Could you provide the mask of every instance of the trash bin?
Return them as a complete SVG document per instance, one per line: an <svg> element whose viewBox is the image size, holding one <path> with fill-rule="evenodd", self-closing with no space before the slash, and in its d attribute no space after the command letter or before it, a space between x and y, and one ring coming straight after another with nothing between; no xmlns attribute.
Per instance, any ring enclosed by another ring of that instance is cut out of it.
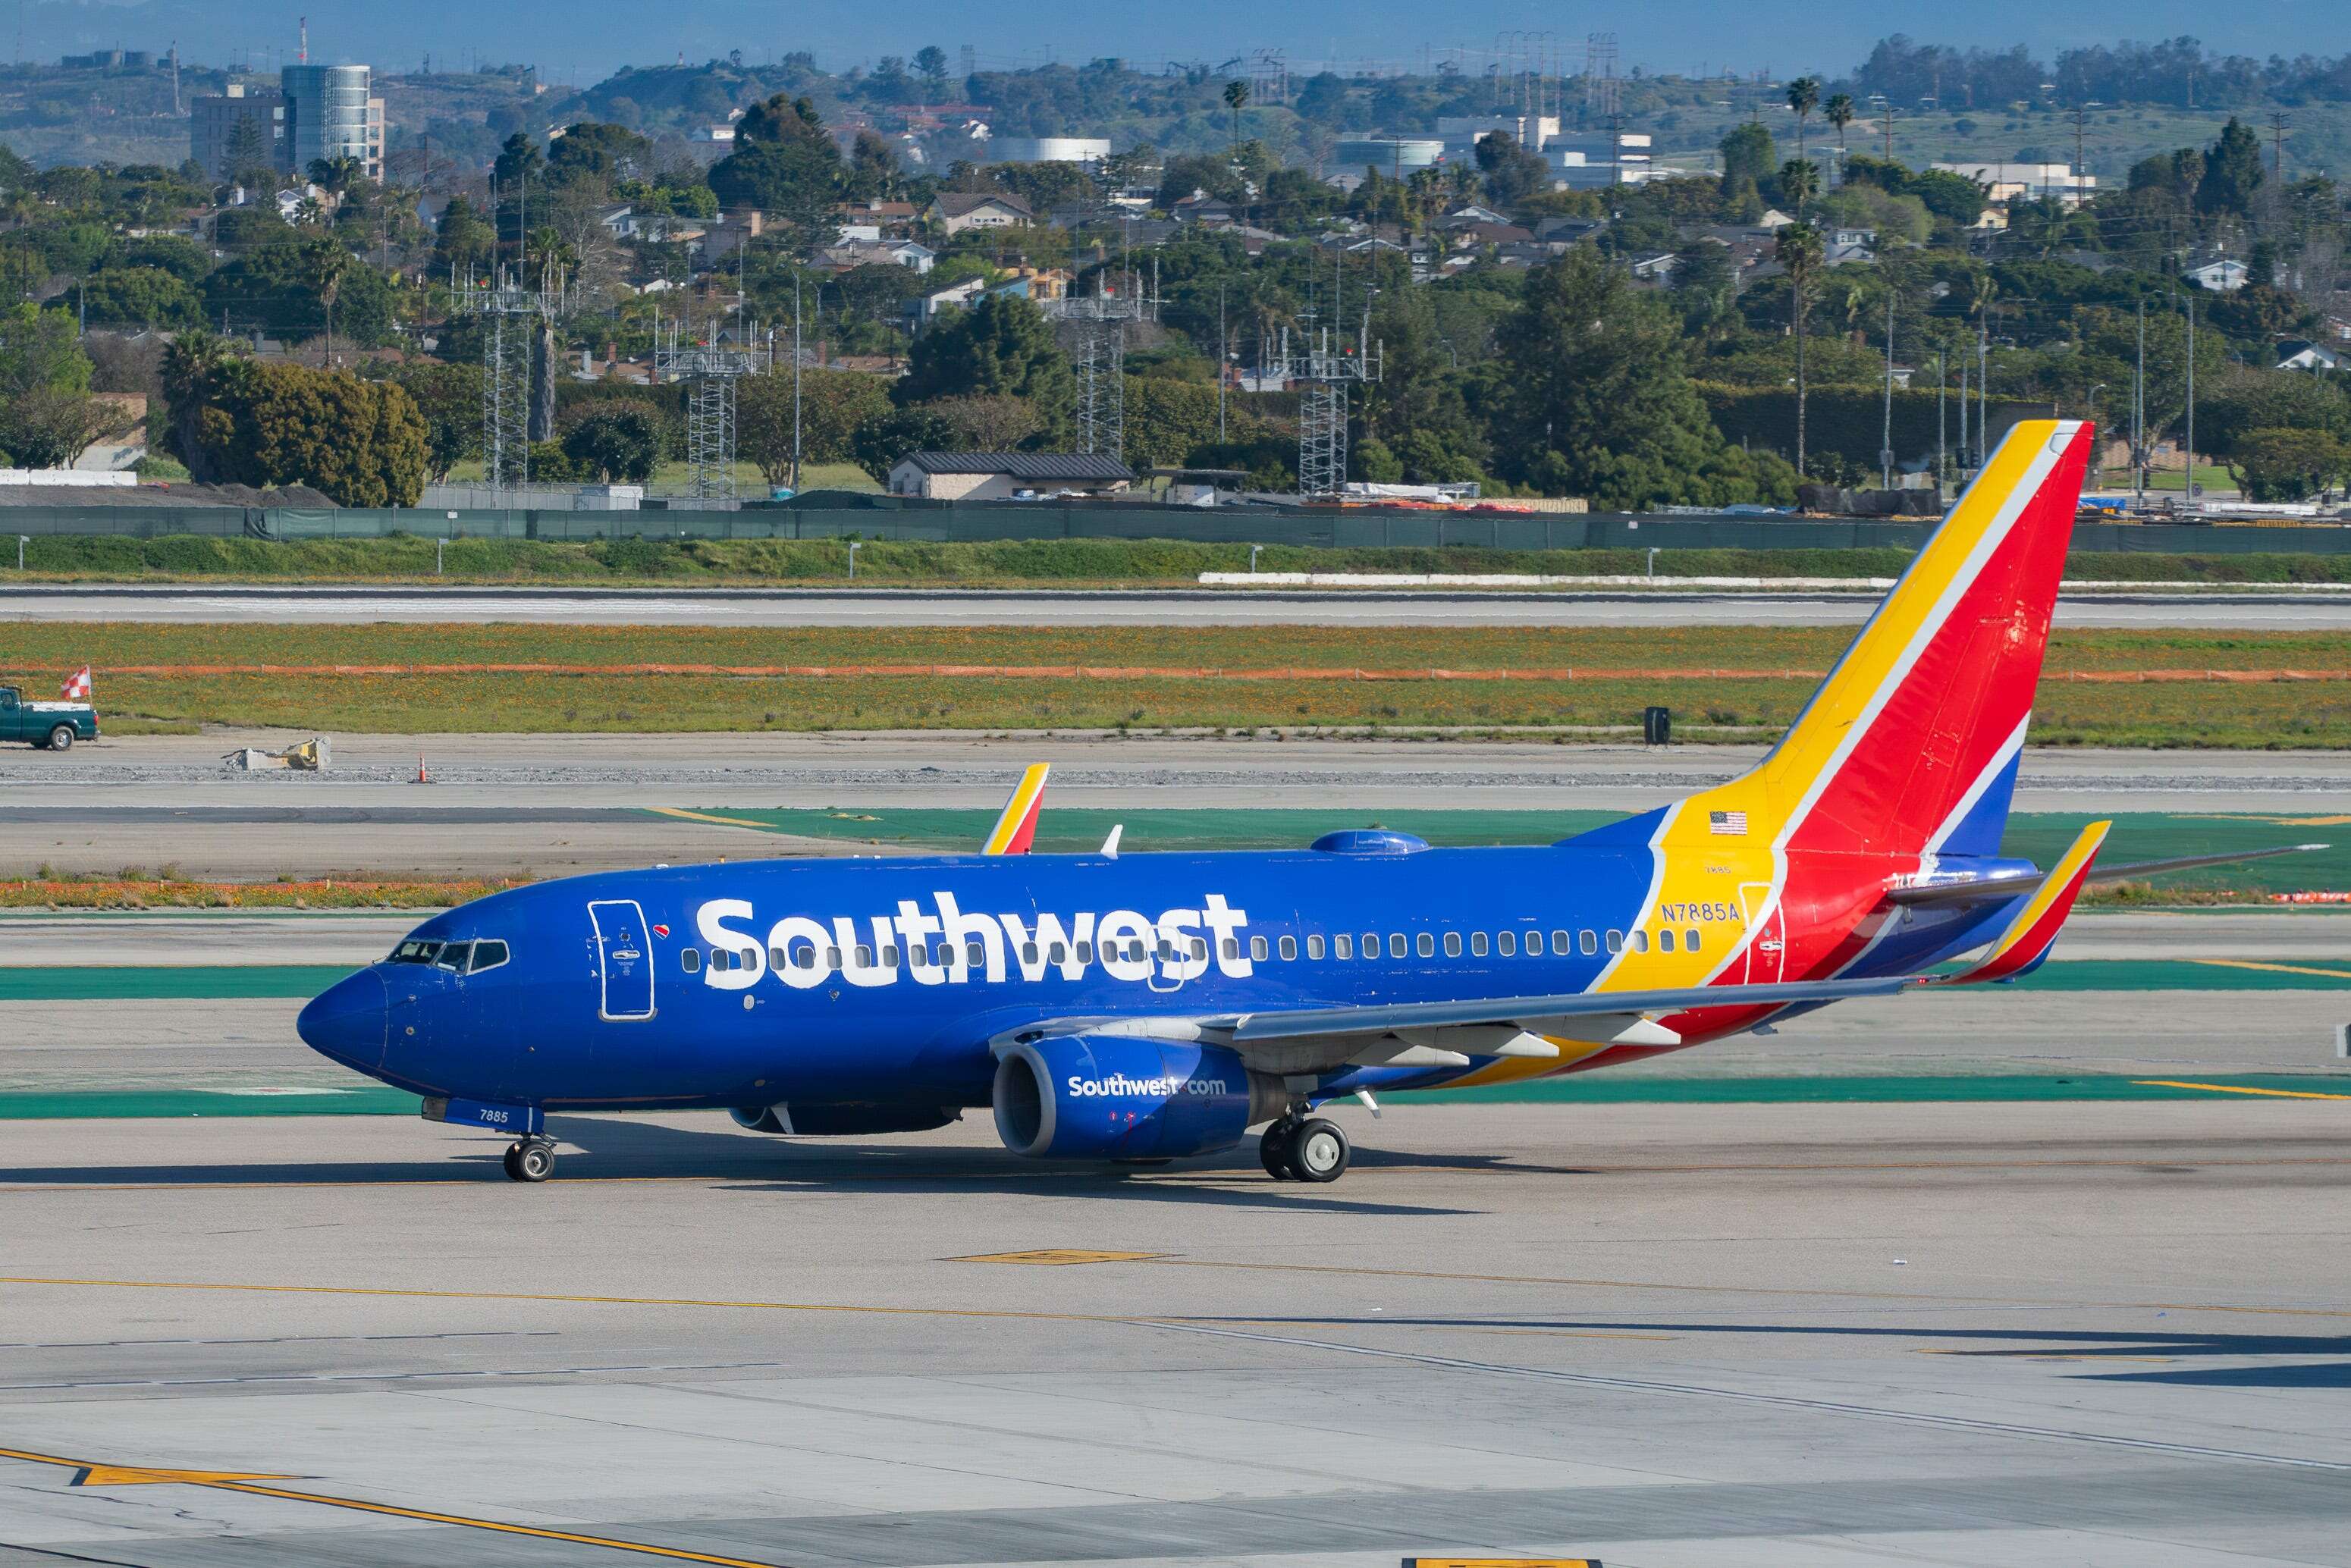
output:
<svg viewBox="0 0 2351 1568"><path fill-rule="evenodd" d="M1667 707L1660 706L1651 706L1644 708L1642 727L1645 743L1653 746L1665 746L1670 743L1670 713Z"/></svg>

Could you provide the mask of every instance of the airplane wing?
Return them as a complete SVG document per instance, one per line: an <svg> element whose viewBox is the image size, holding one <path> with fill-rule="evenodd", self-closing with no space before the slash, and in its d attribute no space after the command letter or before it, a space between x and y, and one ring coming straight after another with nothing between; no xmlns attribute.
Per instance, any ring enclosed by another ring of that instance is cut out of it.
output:
<svg viewBox="0 0 2351 1568"><path fill-rule="evenodd" d="M1549 1020L1589 1016L1687 1011L1703 1008L1775 1007L1894 994L1921 983L1921 976L1897 976L1869 978L1597 992L1228 1014L1197 1019L1200 1029L1228 1037L1237 1045L1321 1036L1489 1024L1514 1024L1537 1033Z"/></svg>
<svg viewBox="0 0 2351 1568"><path fill-rule="evenodd" d="M2036 873L1918 884L1888 890L1887 900L1897 906L1910 907L1993 901L2013 897L2042 886L2053 873ZM2302 844L2126 863L2095 869L2084 880L2092 884L2134 880L2165 873L2322 850L2332 847L2325 842Z"/></svg>
<svg viewBox="0 0 2351 1568"><path fill-rule="evenodd" d="M1029 765L1015 788L985 841L981 852L987 855L1019 855L1028 853L1032 844L1050 764L1041 762Z"/></svg>

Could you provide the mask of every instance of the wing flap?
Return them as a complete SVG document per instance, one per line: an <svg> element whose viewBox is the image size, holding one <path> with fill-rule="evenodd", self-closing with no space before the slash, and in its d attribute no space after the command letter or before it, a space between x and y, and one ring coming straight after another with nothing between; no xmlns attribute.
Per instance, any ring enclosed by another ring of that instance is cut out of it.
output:
<svg viewBox="0 0 2351 1568"><path fill-rule="evenodd" d="M1897 993L1918 983L1918 977L1899 977L1599 992L1305 1009L1223 1016L1201 1020L1204 1028L1227 1034L1236 1044L1346 1033L1357 1034L1476 1024L1515 1024L1540 1036L1548 1023L1598 1014L1674 1013L1710 1008L1776 1007Z"/></svg>

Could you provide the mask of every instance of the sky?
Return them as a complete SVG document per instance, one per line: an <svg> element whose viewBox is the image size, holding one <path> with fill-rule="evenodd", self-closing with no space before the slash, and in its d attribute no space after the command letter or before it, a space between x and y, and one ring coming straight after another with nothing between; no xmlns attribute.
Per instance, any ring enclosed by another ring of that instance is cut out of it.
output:
<svg viewBox="0 0 2351 1568"><path fill-rule="evenodd" d="M1906 0L1806 0L1800 5L1724 0L1573 6L1523 0L1141 0L1118 7L974 5L969 0L694 0L676 5L633 0L509 0L495 5L458 5L444 0L294 0L287 9L242 0L23 0L24 55L37 60L106 46L162 49L176 39L185 59L208 63L294 47L297 15L307 5L313 60L369 62L382 69L413 69L428 47L438 64L466 58L538 64L546 78L589 84L622 65L704 61L739 48L748 62L808 48L830 69L936 43L953 57L968 42L984 69L1117 55L1137 62L1202 61L1211 66L1258 48L1283 48L1292 65L1369 61L1412 69L1451 50L1480 72L1502 33L1550 30L1575 70L1590 32L1614 31L1622 69L1689 73L1704 69L1837 75L1851 69L1882 35L1903 31L1923 41L2003 47L2022 41L2043 58L2073 45L2194 35L2222 53L2351 53L2345 0L2245 0L2217 9L2206 0L2137 0L2128 7L2072 0L1977 0L1965 6Z"/></svg>

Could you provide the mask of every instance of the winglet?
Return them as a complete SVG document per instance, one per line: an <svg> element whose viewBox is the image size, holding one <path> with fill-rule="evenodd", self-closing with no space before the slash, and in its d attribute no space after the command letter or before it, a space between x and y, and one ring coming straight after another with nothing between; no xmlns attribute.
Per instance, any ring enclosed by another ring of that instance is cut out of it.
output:
<svg viewBox="0 0 2351 1568"><path fill-rule="evenodd" d="M2038 967L2046 958L2080 892L2112 823L2105 821L2089 823L1984 956L1975 967L1938 981L1944 984L1980 983L2013 979Z"/></svg>
<svg viewBox="0 0 2351 1568"><path fill-rule="evenodd" d="M981 853L988 855L1017 855L1028 853L1032 844L1050 764L1040 762L1030 765L1014 789L1000 815L986 840Z"/></svg>

